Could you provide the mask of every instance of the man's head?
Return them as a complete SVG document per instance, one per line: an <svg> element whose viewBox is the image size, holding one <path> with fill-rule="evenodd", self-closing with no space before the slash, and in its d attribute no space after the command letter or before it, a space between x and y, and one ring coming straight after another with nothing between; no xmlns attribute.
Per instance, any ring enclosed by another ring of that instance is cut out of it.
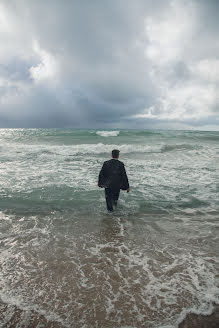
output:
<svg viewBox="0 0 219 328"><path fill-rule="evenodd" d="M116 149L112 150L112 158L118 159L119 157L119 153L120 151Z"/></svg>

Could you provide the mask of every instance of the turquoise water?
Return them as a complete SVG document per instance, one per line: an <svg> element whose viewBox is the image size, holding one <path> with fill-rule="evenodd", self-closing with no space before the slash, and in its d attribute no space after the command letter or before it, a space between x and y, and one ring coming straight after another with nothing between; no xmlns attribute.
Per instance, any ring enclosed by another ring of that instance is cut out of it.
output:
<svg viewBox="0 0 219 328"><path fill-rule="evenodd" d="M202 214L217 210L217 194L219 190L218 170L219 166L218 156L219 148L218 144L219 138L219 132L130 131L115 131L108 135L106 131L101 133L93 130L83 130L37 129L29 130L22 129L18 130L0 130L1 170L1 185L2 209L23 212L35 210L39 212L54 209L71 209L71 211L93 211L97 214L105 209L101 196L102 192L97 187L97 180L98 174L104 160L110 158L110 151L114 148L119 148L121 152L121 160L125 162L133 192L129 195L122 194L123 210L135 213L162 213L192 211L198 211Z"/></svg>
<svg viewBox="0 0 219 328"><path fill-rule="evenodd" d="M0 129L0 217L1 257L0 312L3 324L13 324L16 328L23 324L29 325L34 320L49 327L176 327L189 311L206 314L212 311L214 303L218 303L217 256L219 204L218 198L219 186L219 132L139 130L111 130L33 129ZM120 148L120 158L125 164L131 188L130 193L121 192L118 208L110 218L106 211L103 190L97 187L98 174L104 161L110 158L112 148Z"/></svg>

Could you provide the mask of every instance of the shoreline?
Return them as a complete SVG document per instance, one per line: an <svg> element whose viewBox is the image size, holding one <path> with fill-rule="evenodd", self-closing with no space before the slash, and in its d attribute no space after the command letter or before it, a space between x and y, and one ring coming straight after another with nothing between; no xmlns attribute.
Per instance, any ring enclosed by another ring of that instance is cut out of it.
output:
<svg viewBox="0 0 219 328"><path fill-rule="evenodd" d="M22 309L18 306L14 304L8 304L0 301L0 315L4 315L4 313L8 311L11 307L15 310L9 321L3 322L3 325L9 325L14 327L21 322L26 319L27 320L27 324L34 328L38 327L39 324L45 326L49 328L63 328L65 325L60 321L55 318L49 319L44 313L40 313L32 309ZM177 328L219 328L219 305L215 305L214 309L212 314L208 315L202 315L204 314L196 315L198 314L189 313L186 317L182 322L178 324ZM146 327L150 328L147 325Z"/></svg>
<svg viewBox="0 0 219 328"><path fill-rule="evenodd" d="M178 328L218 328L219 326L219 304L215 305L212 314L208 315L199 315L191 313L189 313L186 317L178 326Z"/></svg>

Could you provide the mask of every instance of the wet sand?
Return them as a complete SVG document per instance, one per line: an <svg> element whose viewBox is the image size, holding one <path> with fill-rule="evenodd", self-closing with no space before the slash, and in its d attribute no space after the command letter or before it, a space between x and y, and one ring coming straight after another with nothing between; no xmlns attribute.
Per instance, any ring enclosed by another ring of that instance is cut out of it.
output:
<svg viewBox="0 0 219 328"><path fill-rule="evenodd" d="M6 323L0 321L0 327L9 328L14 328L17 324L21 324L22 328L22 321L25 327L32 328L44 327L47 328L65 328L62 324L56 321L50 321L45 318L43 314L40 314L34 311L25 311L21 310L15 306L9 306L13 308L12 310L13 314L8 322ZM214 310L212 314L208 316L189 314L183 322L179 324L178 328L219 328L219 305L217 305ZM96 318L95 326L99 328L107 328L107 326L101 323L101 318ZM0 316L1 318L4 312L8 306L2 303L0 305ZM72 322L71 328L78 328L81 326L76 322ZM143 323L142 328L150 328L146 322L145 325ZM119 324L117 328L121 327ZM10 309L8 307L7 311Z"/></svg>
<svg viewBox="0 0 219 328"><path fill-rule="evenodd" d="M211 315L207 316L191 314L189 314L186 318L179 326L179 328L218 328L219 326L219 306L218 304L215 308L214 312Z"/></svg>
<svg viewBox="0 0 219 328"><path fill-rule="evenodd" d="M36 228L30 230L31 223L35 227L36 222L32 218L21 221L16 220L12 228L18 223L22 234L12 234L10 253L6 251L4 261L2 258L3 287L0 291L0 327L9 328L33 328L94 328L148 328L177 327L177 323L184 309L188 310L203 303L203 297L209 289L214 291L216 274L214 258L216 254L216 246L210 238L207 243L197 243L197 229L189 224L190 237L187 249L186 243L188 230L188 221L183 226L181 221L157 216L139 217L112 217L107 215L101 219L89 220L83 216L76 221L71 221L65 216L48 221L48 218L41 217L37 222L38 234L36 239ZM218 307L214 313L208 317L189 314L185 321L178 328L210 328L218 327ZM206 224L199 221L199 233L202 234ZM207 256L206 261L200 253L201 244ZM46 226L50 233L49 238L42 228ZM209 253L207 246L211 247L211 255L209 263ZM180 231L181 240L178 234L172 232ZM13 240L16 235L16 246ZM20 226L24 223L28 228ZM195 238L192 229L196 232Z"/></svg>

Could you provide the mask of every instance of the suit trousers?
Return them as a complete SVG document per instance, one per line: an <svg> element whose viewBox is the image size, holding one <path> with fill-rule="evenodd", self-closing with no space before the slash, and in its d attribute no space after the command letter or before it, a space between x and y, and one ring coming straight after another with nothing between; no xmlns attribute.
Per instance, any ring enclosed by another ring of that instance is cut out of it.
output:
<svg viewBox="0 0 219 328"><path fill-rule="evenodd" d="M120 189L105 188L105 193L107 209L109 211L113 211L113 205L116 206L117 204L118 199L119 197Z"/></svg>

